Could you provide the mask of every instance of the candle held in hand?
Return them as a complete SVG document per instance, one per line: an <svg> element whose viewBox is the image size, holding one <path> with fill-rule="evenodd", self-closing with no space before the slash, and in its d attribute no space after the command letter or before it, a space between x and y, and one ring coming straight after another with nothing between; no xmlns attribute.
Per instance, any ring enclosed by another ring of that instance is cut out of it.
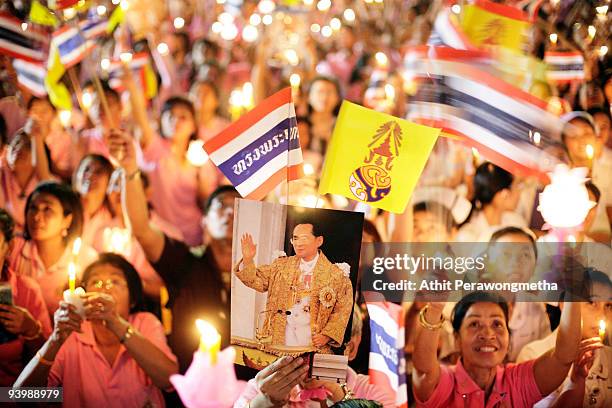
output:
<svg viewBox="0 0 612 408"><path fill-rule="evenodd" d="M599 336L602 342L604 341L606 333L606 323L603 319L599 321Z"/></svg>
<svg viewBox="0 0 612 408"><path fill-rule="evenodd" d="M199 351L204 353L208 353L210 357L210 362L214 365L217 359L217 355L220 349L221 341L221 337L215 328L209 323L200 319L196 319L196 325L200 333L200 340Z"/></svg>
<svg viewBox="0 0 612 408"><path fill-rule="evenodd" d="M69 285L69 289L70 293L74 293L75 292L76 282L76 267L73 261L68 264Z"/></svg>

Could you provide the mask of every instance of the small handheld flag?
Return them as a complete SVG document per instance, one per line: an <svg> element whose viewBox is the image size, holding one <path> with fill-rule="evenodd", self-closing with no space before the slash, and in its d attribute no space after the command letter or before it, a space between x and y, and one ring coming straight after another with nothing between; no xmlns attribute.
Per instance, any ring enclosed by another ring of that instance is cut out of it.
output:
<svg viewBox="0 0 612 408"><path fill-rule="evenodd" d="M320 194L330 193L337 194L380 208L397 213L403 212L441 130L416 124L345 101L342 105L328 149L319 189Z"/></svg>
<svg viewBox="0 0 612 408"><path fill-rule="evenodd" d="M0 54L8 55L12 57L34 62L40 62L44 60L44 54L39 44L47 41L47 36L41 31L30 25L26 26L25 31L22 27L22 21L7 12L0 11Z"/></svg>
<svg viewBox="0 0 612 408"><path fill-rule="evenodd" d="M291 97L291 88L285 88L263 101L254 109L247 113L223 131L205 143L204 148L213 162L231 182L243 197L258 200L262 198L283 181L299 179L302 175L302 155L298 133L295 109Z"/></svg>
<svg viewBox="0 0 612 408"><path fill-rule="evenodd" d="M370 318L370 334L369 375L371 383L375 384L396 396L396 407L408 407L405 360L403 351L404 343L404 335L403 312L401 306L386 302L368 302L367 307Z"/></svg>
<svg viewBox="0 0 612 408"><path fill-rule="evenodd" d="M17 74L17 79L20 84L31 92L35 97L42 97L48 94L45 88L45 79L47 71L42 63L35 63L20 59L13 59L13 66Z"/></svg>
<svg viewBox="0 0 612 408"><path fill-rule="evenodd" d="M56 46L60 56L60 61L67 69L80 62L86 55L93 46L93 43L89 43L81 34L78 28L70 26L64 26L53 33L52 44Z"/></svg>

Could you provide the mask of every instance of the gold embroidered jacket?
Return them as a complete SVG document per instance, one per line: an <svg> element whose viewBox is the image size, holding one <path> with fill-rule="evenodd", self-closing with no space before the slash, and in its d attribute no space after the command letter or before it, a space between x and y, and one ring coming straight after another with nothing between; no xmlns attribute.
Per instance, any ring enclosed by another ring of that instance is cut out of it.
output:
<svg viewBox="0 0 612 408"><path fill-rule="evenodd" d="M310 293L310 307L311 331L313 335L318 333L326 335L331 338L328 346L340 347L344 337L345 330L352 312L353 302L353 289L350 279L346 277L340 268L333 264L320 252L319 257L313 271L312 282ZM285 345L285 329L287 321L286 311L292 307L296 300L297 294L295 288L301 274L299 267L300 259L296 256L278 258L269 265L261 265L256 268L253 264L249 267L243 266L242 270L235 269L237 277L247 286L259 292L268 292L266 308L266 319L264 325L264 329L271 338L271 345ZM320 350L330 352L329 347Z"/></svg>

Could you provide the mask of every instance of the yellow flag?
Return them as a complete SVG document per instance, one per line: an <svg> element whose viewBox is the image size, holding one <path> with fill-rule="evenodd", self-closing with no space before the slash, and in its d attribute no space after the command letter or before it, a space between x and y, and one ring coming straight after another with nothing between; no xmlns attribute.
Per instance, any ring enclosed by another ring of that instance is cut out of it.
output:
<svg viewBox="0 0 612 408"><path fill-rule="evenodd" d="M45 87L52 104L58 109L67 110L72 110L72 102L70 93L65 85L60 81L65 72L65 66L61 63L59 53L56 46L53 43L50 47L49 55L47 65L47 75L45 78Z"/></svg>
<svg viewBox="0 0 612 408"><path fill-rule="evenodd" d="M330 193L337 194L380 208L397 213L403 212L441 130L416 124L345 101L342 105L328 149L319 189L320 194Z"/></svg>
<svg viewBox="0 0 612 408"><path fill-rule="evenodd" d="M37 0L32 0L29 18L31 22L36 24L54 27L58 25L59 21L57 17L48 9L44 6Z"/></svg>
<svg viewBox="0 0 612 408"><path fill-rule="evenodd" d="M157 78L149 61L143 68L144 70L144 86L145 94L147 99L152 99L157 96L158 90Z"/></svg>
<svg viewBox="0 0 612 408"><path fill-rule="evenodd" d="M112 33L116 27L117 26L123 22L125 18L125 12L122 6L120 5L114 9L109 18L108 21L107 29L107 33Z"/></svg>
<svg viewBox="0 0 612 408"><path fill-rule="evenodd" d="M491 46L499 46L519 51L524 51L524 45L526 44L528 31L530 24L528 17L524 12L516 8L484 0L477 0L472 4L464 5L460 20L460 24L463 30L473 44L480 47Z"/></svg>

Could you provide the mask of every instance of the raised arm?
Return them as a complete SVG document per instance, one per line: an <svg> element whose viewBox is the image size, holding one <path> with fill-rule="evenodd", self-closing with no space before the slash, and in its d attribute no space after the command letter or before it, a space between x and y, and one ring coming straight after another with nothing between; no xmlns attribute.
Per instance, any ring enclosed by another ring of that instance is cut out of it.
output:
<svg viewBox="0 0 612 408"><path fill-rule="evenodd" d="M415 394L420 401L426 401L430 398L439 382L440 376L440 364L437 357L437 350L439 342L441 327L433 330L418 325L414 349L412 356L413 364L413 385ZM435 326L441 319L445 303L429 303L424 314L425 321L429 324Z"/></svg>
<svg viewBox="0 0 612 408"><path fill-rule="evenodd" d="M32 157L34 169L37 177L40 181L49 180L51 175L48 158L45 149L45 139L50 131L50 124L35 120L33 124L31 136L32 144Z"/></svg>
<svg viewBox="0 0 612 408"><path fill-rule="evenodd" d="M257 268L254 262L254 258L256 253L256 247L250 234L244 234L241 239L242 261L235 266L234 271L237 277L247 286L259 292L265 292L268 290L271 268L269 265L264 265Z"/></svg>
<svg viewBox="0 0 612 408"><path fill-rule="evenodd" d="M534 367L534 376L539 389L542 395L548 395L559 387L564 381L577 353L581 337L581 304L578 302L565 302L561 315L561 319L558 330L555 348L541 356L536 361Z"/></svg>
<svg viewBox="0 0 612 408"><path fill-rule="evenodd" d="M125 64L123 64L123 81L130 95L130 102L133 116L138 126L141 130L142 134L140 141L139 141L143 149L147 147L152 140L154 135L153 130L149 123L149 119L147 115L146 106L146 102L142 91L139 89L134 80L133 75L129 67Z"/></svg>
<svg viewBox="0 0 612 408"><path fill-rule="evenodd" d="M132 228L132 232L142 247L149 262L153 263L157 262L160 258L164 248L165 242L163 233L152 227L149 222L149 215L146 197L140 177L140 172L136 163L136 159L134 145L129 135L123 132L117 130L113 130L109 138L109 147L110 153L120 164L126 173L125 200L127 208L127 212Z"/></svg>

